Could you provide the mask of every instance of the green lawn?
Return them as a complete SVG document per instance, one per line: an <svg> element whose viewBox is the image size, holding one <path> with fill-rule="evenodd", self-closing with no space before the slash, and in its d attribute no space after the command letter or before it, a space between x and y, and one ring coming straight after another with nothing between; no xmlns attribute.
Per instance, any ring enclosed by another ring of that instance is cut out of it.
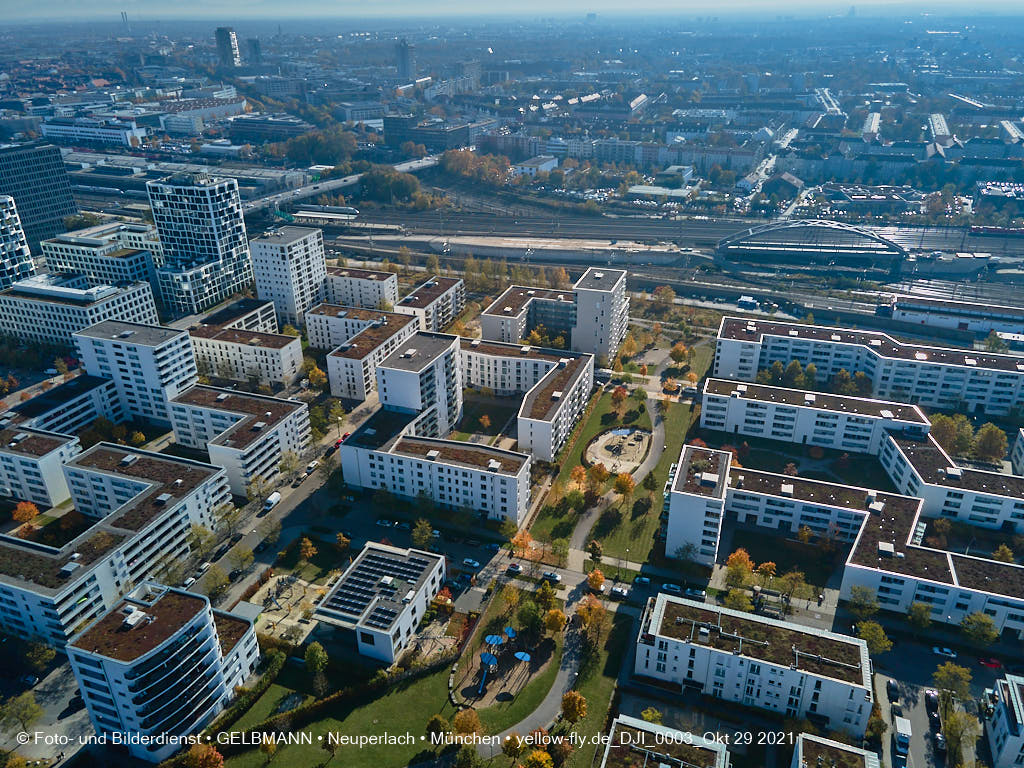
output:
<svg viewBox="0 0 1024 768"><path fill-rule="evenodd" d="M289 696L296 692L295 690L275 682L267 690L237 722L231 729L235 731L242 731L254 727L276 713L281 702ZM302 700L289 708L310 702L313 697L305 693Z"/></svg>
<svg viewBox="0 0 1024 768"><path fill-rule="evenodd" d="M648 560L655 544L655 535L660 525L661 501L660 491L667 479L671 465L677 461L691 424L699 419L699 408L692 409L689 403L672 403L665 415L665 427L666 447L653 471L657 489L649 509L639 514L635 504L633 510L621 512L617 520L612 514L598 521L593 531L594 537L604 542L604 555L625 558L627 548L629 561L644 562ZM638 487L636 499L646 495L646 491Z"/></svg>
<svg viewBox="0 0 1024 768"><path fill-rule="evenodd" d="M329 572L333 569L343 568L347 561L338 552L333 542L327 542L311 536L313 542L317 550L316 554L307 562L299 563L299 546L301 538L294 541L274 565L276 571L287 571L297 574L299 578L311 583L324 584L328 577Z"/></svg>

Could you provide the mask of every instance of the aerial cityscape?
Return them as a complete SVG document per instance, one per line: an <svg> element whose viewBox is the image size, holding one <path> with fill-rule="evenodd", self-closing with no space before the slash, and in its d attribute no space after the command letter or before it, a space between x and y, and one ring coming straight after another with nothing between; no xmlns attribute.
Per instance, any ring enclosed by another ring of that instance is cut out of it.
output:
<svg viewBox="0 0 1024 768"><path fill-rule="evenodd" d="M1015 6L742 4L473 8L454 1L431 7L238 4L42 2L0 19L0 649L0 768L65 765L182 768L1012 768L1024 765L1024 15Z"/></svg>

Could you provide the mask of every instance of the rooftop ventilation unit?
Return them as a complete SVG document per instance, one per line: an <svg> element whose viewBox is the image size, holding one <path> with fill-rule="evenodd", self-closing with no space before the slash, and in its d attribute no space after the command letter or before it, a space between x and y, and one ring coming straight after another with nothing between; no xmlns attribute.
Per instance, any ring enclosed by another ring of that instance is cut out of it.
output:
<svg viewBox="0 0 1024 768"><path fill-rule="evenodd" d="M495 471L499 470L501 467L501 462L495 459L490 459L488 462L488 469Z"/></svg>
<svg viewBox="0 0 1024 768"><path fill-rule="evenodd" d="M954 479L958 479L962 478L963 470L959 467L950 467L946 469L946 474L947 478Z"/></svg>
<svg viewBox="0 0 1024 768"><path fill-rule="evenodd" d="M156 497L155 502L156 505L161 506L166 505L167 502L173 499L173 495L169 493L161 493Z"/></svg>
<svg viewBox="0 0 1024 768"><path fill-rule="evenodd" d="M792 337L797 337L799 334L798 330L794 329L788 331L788 335Z"/></svg>
<svg viewBox="0 0 1024 768"><path fill-rule="evenodd" d="M524 345L520 347L520 352L523 354L528 354L531 350L531 346L529 345Z"/></svg>
<svg viewBox="0 0 1024 768"><path fill-rule="evenodd" d="M385 575L380 578L379 584L382 586L391 586L393 582L393 577Z"/></svg>
<svg viewBox="0 0 1024 768"><path fill-rule="evenodd" d="M138 455L132 454L127 454L120 459L119 466L125 467L133 465L138 459Z"/></svg>
<svg viewBox="0 0 1024 768"><path fill-rule="evenodd" d="M559 391L555 390L557 391L553 391L551 396L552 400L560 400L563 395L563 391Z"/></svg>
<svg viewBox="0 0 1024 768"><path fill-rule="evenodd" d="M430 460L435 460L439 458L440 454L438 450L431 450L426 453L426 458Z"/></svg>
<svg viewBox="0 0 1024 768"><path fill-rule="evenodd" d="M894 418L894 413L890 410L884 409L880 411L880 416L886 419L890 419Z"/></svg>
<svg viewBox="0 0 1024 768"><path fill-rule="evenodd" d="M414 357L417 353L417 348L407 348L401 355L402 358L407 359Z"/></svg>
<svg viewBox="0 0 1024 768"><path fill-rule="evenodd" d="M215 401L221 402L225 400L229 397L229 393L224 393L222 392L217 395L215 399L217 400Z"/></svg>
<svg viewBox="0 0 1024 768"><path fill-rule="evenodd" d="M841 340L841 336L838 334L832 334L830 337L831 341L836 342L842 341Z"/></svg>
<svg viewBox="0 0 1024 768"><path fill-rule="evenodd" d="M718 476L716 473L708 472L702 472L699 476L700 486L711 487L715 486L718 480Z"/></svg>
<svg viewBox="0 0 1024 768"><path fill-rule="evenodd" d="M791 483L783 483L780 488L780 492L782 496L787 497L793 497L794 493L794 485Z"/></svg>
<svg viewBox="0 0 1024 768"><path fill-rule="evenodd" d="M927 360L927 354L923 352L916 352L914 356L916 360L921 361Z"/></svg>
<svg viewBox="0 0 1024 768"><path fill-rule="evenodd" d="M470 342L470 346L473 347L477 347L480 345L481 341L480 339L476 338Z"/></svg>
<svg viewBox="0 0 1024 768"><path fill-rule="evenodd" d="M252 431L259 431L263 429L267 426L267 423L263 421L256 421L252 427Z"/></svg>

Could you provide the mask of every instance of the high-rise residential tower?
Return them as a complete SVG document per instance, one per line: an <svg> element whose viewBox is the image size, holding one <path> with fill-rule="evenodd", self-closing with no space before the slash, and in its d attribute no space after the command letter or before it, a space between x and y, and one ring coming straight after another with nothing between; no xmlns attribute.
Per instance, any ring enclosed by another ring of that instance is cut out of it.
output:
<svg viewBox="0 0 1024 768"><path fill-rule="evenodd" d="M31 250L36 253L41 240L65 231L63 219L78 212L77 206L72 196L71 184L59 150L53 145L42 143L0 145L0 194L12 196L17 207L22 227Z"/></svg>
<svg viewBox="0 0 1024 768"><path fill-rule="evenodd" d="M36 271L13 197L6 195L0 195L0 290L9 288L13 282L31 276Z"/></svg>
<svg viewBox="0 0 1024 768"><path fill-rule="evenodd" d="M179 174L163 180L148 182L147 189L163 252L164 264L157 272L161 298L166 310L179 315L201 312L244 290L253 282L253 272L237 181L233 178L221 179L199 174Z"/></svg>
<svg viewBox="0 0 1024 768"><path fill-rule="evenodd" d="M241 59L237 36L233 28L229 27L218 27L215 32L215 39L218 57L221 65L227 67L238 67L241 63Z"/></svg>
<svg viewBox="0 0 1024 768"><path fill-rule="evenodd" d="M279 322L283 325L300 326L304 324L304 314L322 301L327 274L322 230L313 228L286 226L266 233L250 242L257 293L260 299L273 301Z"/></svg>

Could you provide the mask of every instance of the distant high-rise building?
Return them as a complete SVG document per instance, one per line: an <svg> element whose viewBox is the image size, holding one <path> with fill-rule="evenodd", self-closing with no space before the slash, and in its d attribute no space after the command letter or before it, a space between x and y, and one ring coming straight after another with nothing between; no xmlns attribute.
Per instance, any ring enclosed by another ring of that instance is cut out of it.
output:
<svg viewBox="0 0 1024 768"><path fill-rule="evenodd" d="M404 80L413 80L416 76L416 67L415 46L403 38L396 45L396 64L399 77Z"/></svg>
<svg viewBox="0 0 1024 768"><path fill-rule="evenodd" d="M13 197L27 242L33 253L38 251L40 241L65 231L63 218L79 213L71 192L71 184L58 149L51 144L33 143L18 145L0 145L0 193Z"/></svg>
<svg viewBox="0 0 1024 768"><path fill-rule="evenodd" d="M9 288L14 281L21 280L34 274L35 268L24 232L21 225L14 199L7 195L0 195L0 290Z"/></svg>
<svg viewBox="0 0 1024 768"><path fill-rule="evenodd" d="M227 67L236 67L241 65L241 59L237 36L232 27L218 27L215 32L215 38L218 57L221 65Z"/></svg>
<svg viewBox="0 0 1024 768"><path fill-rule="evenodd" d="M251 63L256 64L261 63L262 58L261 44L259 38L248 38L246 42L247 60Z"/></svg>
<svg viewBox="0 0 1024 768"><path fill-rule="evenodd" d="M236 179L219 179L200 174L180 174L163 180L148 182L147 190L163 252L164 264L157 271L159 290L165 309L176 314L190 314L205 310L244 290L253 282L253 270Z"/></svg>

